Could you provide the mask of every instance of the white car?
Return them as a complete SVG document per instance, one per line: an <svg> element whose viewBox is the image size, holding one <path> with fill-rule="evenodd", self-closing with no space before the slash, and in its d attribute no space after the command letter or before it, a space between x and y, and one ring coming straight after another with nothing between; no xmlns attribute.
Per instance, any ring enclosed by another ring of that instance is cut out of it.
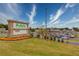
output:
<svg viewBox="0 0 79 59"><path fill-rule="evenodd" d="M71 34L70 38L74 38L76 36L72 35Z"/></svg>

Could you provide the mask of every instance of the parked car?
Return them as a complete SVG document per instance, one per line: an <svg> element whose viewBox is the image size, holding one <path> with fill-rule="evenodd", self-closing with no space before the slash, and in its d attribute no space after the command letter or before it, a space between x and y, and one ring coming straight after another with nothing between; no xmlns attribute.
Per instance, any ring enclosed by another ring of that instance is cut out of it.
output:
<svg viewBox="0 0 79 59"><path fill-rule="evenodd" d="M76 35L71 35L70 38L74 38L75 36Z"/></svg>

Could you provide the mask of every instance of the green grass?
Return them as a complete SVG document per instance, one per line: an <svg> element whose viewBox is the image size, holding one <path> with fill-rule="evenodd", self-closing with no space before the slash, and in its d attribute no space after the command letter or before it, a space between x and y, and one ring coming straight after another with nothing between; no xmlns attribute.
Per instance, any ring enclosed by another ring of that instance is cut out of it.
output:
<svg viewBox="0 0 79 59"><path fill-rule="evenodd" d="M28 39L16 41L0 41L0 55L3 56L74 56L78 55L79 57L79 46L68 44L55 42L48 40L39 39L35 38L30 38L32 39Z"/></svg>

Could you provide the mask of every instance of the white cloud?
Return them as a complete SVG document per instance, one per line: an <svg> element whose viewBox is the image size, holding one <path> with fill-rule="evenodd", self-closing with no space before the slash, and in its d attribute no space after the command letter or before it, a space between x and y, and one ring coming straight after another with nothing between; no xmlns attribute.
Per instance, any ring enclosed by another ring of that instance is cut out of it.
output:
<svg viewBox="0 0 79 59"><path fill-rule="evenodd" d="M45 25L45 22L42 22L42 25Z"/></svg>
<svg viewBox="0 0 79 59"><path fill-rule="evenodd" d="M55 22L49 26L47 27L57 26L61 26L59 25L60 23L60 18L59 20Z"/></svg>
<svg viewBox="0 0 79 59"><path fill-rule="evenodd" d="M65 22L62 26L64 26L68 24L73 24L77 22L79 22L79 18L75 17L74 17L69 21Z"/></svg>
<svg viewBox="0 0 79 59"><path fill-rule="evenodd" d="M52 14L51 14L49 19L52 20L47 24L50 26L52 25L50 24L55 24L55 22L59 22L59 17L63 15L67 9L75 6L77 4L67 4L63 7L59 8L55 15L56 16L52 16Z"/></svg>
<svg viewBox="0 0 79 59"><path fill-rule="evenodd" d="M5 13L0 12L0 17L7 18L7 15L3 14Z"/></svg>
<svg viewBox="0 0 79 59"><path fill-rule="evenodd" d="M78 24L79 26L79 18L77 14L76 16L75 16L71 19L70 20L65 22L60 25L60 26L65 28L66 27L71 28L75 27L79 27Z"/></svg>
<svg viewBox="0 0 79 59"><path fill-rule="evenodd" d="M18 5L15 3L6 3L8 4L3 4L4 9L1 13L0 11L0 22L5 24L6 22L7 24L7 20L10 19L14 20L18 19L19 21L20 17L19 19L20 10L18 9Z"/></svg>
<svg viewBox="0 0 79 59"><path fill-rule="evenodd" d="M41 26L39 26L45 28L45 22L43 21Z"/></svg>
<svg viewBox="0 0 79 59"><path fill-rule="evenodd" d="M69 3L65 5L65 8L73 7L77 4L73 3Z"/></svg>
<svg viewBox="0 0 79 59"><path fill-rule="evenodd" d="M49 19L50 21L54 18L53 15L54 14L51 14Z"/></svg>
<svg viewBox="0 0 79 59"><path fill-rule="evenodd" d="M59 20L53 23L54 24L59 24L60 22L60 18Z"/></svg>
<svg viewBox="0 0 79 59"><path fill-rule="evenodd" d="M7 20L9 19L13 19L12 16L8 16L7 14L0 12L0 23L7 24Z"/></svg>
<svg viewBox="0 0 79 59"><path fill-rule="evenodd" d="M54 19L50 18L53 19L49 22L51 23L56 22L54 21L58 20L58 18L64 13L64 9L63 11L61 7L56 13L56 15L52 18Z"/></svg>
<svg viewBox="0 0 79 59"><path fill-rule="evenodd" d="M11 3L13 4L9 3L7 4L6 5L6 11L9 13L10 12L15 15L18 16L20 13L18 7L16 3Z"/></svg>
<svg viewBox="0 0 79 59"><path fill-rule="evenodd" d="M1 13L0 14L0 23L4 24L7 23L7 18L6 20L7 16L5 14Z"/></svg>
<svg viewBox="0 0 79 59"><path fill-rule="evenodd" d="M53 16L50 17L51 20L48 24L48 26L51 26L51 23L53 27L53 24L56 24L54 23L59 22L59 17L66 11L62 9L62 7L56 12L55 16L51 17Z"/></svg>
<svg viewBox="0 0 79 59"><path fill-rule="evenodd" d="M31 14L26 13L26 14L29 18L29 23L31 27L34 23L36 23L34 20L35 15L36 17L36 5L34 4L31 12L29 13Z"/></svg>

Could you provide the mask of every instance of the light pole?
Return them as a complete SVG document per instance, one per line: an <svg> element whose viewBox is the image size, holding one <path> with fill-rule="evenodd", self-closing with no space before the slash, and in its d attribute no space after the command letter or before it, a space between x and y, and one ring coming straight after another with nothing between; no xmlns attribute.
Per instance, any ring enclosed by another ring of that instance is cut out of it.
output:
<svg viewBox="0 0 79 59"><path fill-rule="evenodd" d="M45 27L47 30L47 8L45 8Z"/></svg>
<svg viewBox="0 0 79 59"><path fill-rule="evenodd" d="M45 8L45 39L47 39L47 8Z"/></svg>

